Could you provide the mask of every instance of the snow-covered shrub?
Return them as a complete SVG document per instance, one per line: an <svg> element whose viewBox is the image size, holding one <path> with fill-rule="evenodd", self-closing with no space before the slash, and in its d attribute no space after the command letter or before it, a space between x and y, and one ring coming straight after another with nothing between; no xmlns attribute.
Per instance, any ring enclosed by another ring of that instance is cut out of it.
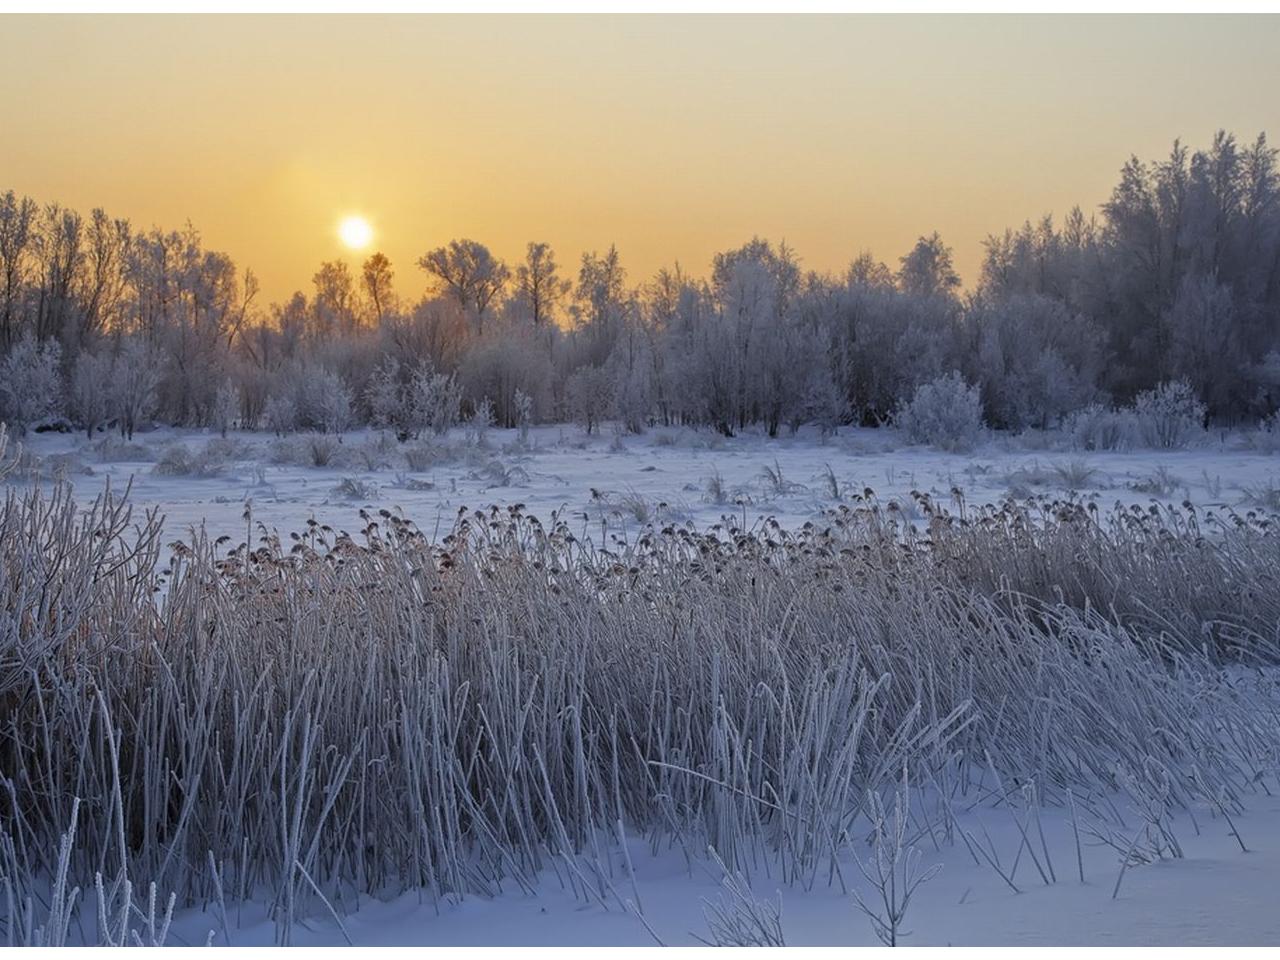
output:
<svg viewBox="0 0 1280 960"><path fill-rule="evenodd" d="M404 402L402 387L399 378L399 364L394 358L388 357L376 368L365 389L364 398L370 413L370 425L380 429L399 429L403 426Z"/></svg>
<svg viewBox="0 0 1280 960"><path fill-rule="evenodd" d="M1135 399L1133 407L1133 418L1138 437L1144 446L1155 449L1182 449L1195 437L1203 432L1206 410L1186 381L1171 381L1139 394Z"/></svg>
<svg viewBox="0 0 1280 960"><path fill-rule="evenodd" d="M344 477L331 490L331 495L345 499L369 501L377 497L377 486L373 483L360 478L352 477Z"/></svg>
<svg viewBox="0 0 1280 960"><path fill-rule="evenodd" d="M286 435L277 437L268 444L267 451L267 459L271 464L279 466L289 465L294 466L304 464L303 443L298 436Z"/></svg>
<svg viewBox="0 0 1280 960"><path fill-rule="evenodd" d="M1253 485L1246 485L1242 487L1245 502L1253 506L1262 508L1272 513L1280 513L1280 488L1275 479L1271 478L1264 483Z"/></svg>
<svg viewBox="0 0 1280 960"><path fill-rule="evenodd" d="M1166 465L1157 465L1151 473L1137 478L1128 483L1128 487L1133 491L1160 498L1170 498L1183 483Z"/></svg>
<svg viewBox="0 0 1280 960"><path fill-rule="evenodd" d="M311 465L315 467L326 467L334 465L342 448L340 443L335 437L328 433L311 433L302 438L303 444L303 450Z"/></svg>
<svg viewBox="0 0 1280 960"><path fill-rule="evenodd" d="M268 426L280 435L295 429L307 429L340 435L355 423L355 414L353 396L343 377L330 370L313 366L294 368L283 376L265 405L264 413Z"/></svg>
<svg viewBox="0 0 1280 960"><path fill-rule="evenodd" d="M203 453L207 458L216 459L225 463L248 460L254 458L257 453L257 447L252 443L238 437L214 437L205 444Z"/></svg>
<svg viewBox="0 0 1280 960"><path fill-rule="evenodd" d="M167 476L206 478L218 476L228 463L221 450L208 447L197 453L181 443L176 443L164 448L153 469L156 474Z"/></svg>
<svg viewBox="0 0 1280 960"><path fill-rule="evenodd" d="M468 475L470 479L479 480L486 484L486 488L524 486L528 484L528 474L522 467L505 465L499 458L493 458Z"/></svg>
<svg viewBox="0 0 1280 960"><path fill-rule="evenodd" d="M1098 451L1110 451L1127 449L1132 444L1136 430L1132 411L1117 410L1100 403L1093 403L1071 414L1064 420L1063 431L1070 446L1077 450Z"/></svg>
<svg viewBox="0 0 1280 960"><path fill-rule="evenodd" d="M984 427L980 392L978 386L967 384L958 372L947 375L920 385L910 401L900 405L894 414L893 423L910 442L927 444L951 451L969 450L979 438Z"/></svg>
<svg viewBox="0 0 1280 960"><path fill-rule="evenodd" d="M492 402L488 397L484 397L474 405L473 411L467 422L467 431L471 441L475 446L480 447L484 445L487 433L494 423L494 408Z"/></svg>
<svg viewBox="0 0 1280 960"><path fill-rule="evenodd" d="M1273 453L1280 452L1280 411L1278 411L1261 420L1256 430L1248 434L1246 439L1251 449L1266 453Z"/></svg>
<svg viewBox="0 0 1280 960"><path fill-rule="evenodd" d="M424 362L415 369L410 379L403 401L403 418L408 432L415 436L428 429L438 436L446 434L459 420L462 396L461 389L454 375L435 372L429 363Z"/></svg>
<svg viewBox="0 0 1280 960"><path fill-rule="evenodd" d="M531 396L518 388L514 396L514 403L516 422L519 433L519 439L522 444L527 444L533 412L533 402Z"/></svg>
<svg viewBox="0 0 1280 960"><path fill-rule="evenodd" d="M309 393L309 414L315 425L319 427L324 433L340 435L350 428L354 421L353 401L350 391L339 375L326 372L322 372L311 386Z"/></svg>
<svg viewBox="0 0 1280 960"><path fill-rule="evenodd" d="M24 436L30 426L59 412L62 398L59 368L61 360L61 347L56 340L38 341L28 334L18 341L0 362L0 418L10 425L18 437Z"/></svg>
<svg viewBox="0 0 1280 960"><path fill-rule="evenodd" d="M133 462L150 462L155 460L153 448L143 444L126 440L122 437L111 435L103 437L92 445L92 449L102 463Z"/></svg>
<svg viewBox="0 0 1280 960"><path fill-rule="evenodd" d="M430 469L439 459L439 450L435 445L425 442L417 442L404 445L403 452L408 468L414 472L424 472Z"/></svg>
<svg viewBox="0 0 1280 960"><path fill-rule="evenodd" d="M362 464L366 470L373 471L388 468L391 464L391 458L396 445L395 440L385 433L381 433L349 448L350 458L355 462Z"/></svg>
<svg viewBox="0 0 1280 960"><path fill-rule="evenodd" d="M304 434L290 435L278 438L271 443L267 450L269 462L276 465L316 467L342 466L349 459L344 456L346 449L337 437L316 432L310 432Z"/></svg>

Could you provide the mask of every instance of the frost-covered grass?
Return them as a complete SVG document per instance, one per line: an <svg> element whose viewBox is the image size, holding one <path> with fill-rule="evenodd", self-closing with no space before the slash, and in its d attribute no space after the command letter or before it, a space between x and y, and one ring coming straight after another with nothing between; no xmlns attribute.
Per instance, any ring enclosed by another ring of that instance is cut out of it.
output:
<svg viewBox="0 0 1280 960"><path fill-rule="evenodd" d="M785 891L838 890L900 933L913 927L910 904L878 901L874 881L929 856L967 863L1009 893L1076 883L1075 869L1118 898L1152 861L1179 862L1208 823L1247 847L1250 806L1277 782L1280 533L1266 517L1174 507L1098 509L1078 503L949 504L921 495L886 501L861 490L795 530L775 522L641 525L631 504L630 534L585 544L568 514L535 517L520 505L460 511L437 534L394 511L367 512L349 536L316 522L280 538L244 511L239 537L163 545L174 533L113 495L78 505L70 488L13 487L0 510L0 934L16 942L147 941L165 933L168 902L207 921L215 941L234 940L240 914L269 918L276 942L290 943L306 917L342 935L357 903L409 893L445 911L464 899L557 888L590 909L617 913L650 930L644 858L676 856L690 876L724 875L723 897L711 898L703 939L770 938L788 924L747 888L762 879Z"/></svg>

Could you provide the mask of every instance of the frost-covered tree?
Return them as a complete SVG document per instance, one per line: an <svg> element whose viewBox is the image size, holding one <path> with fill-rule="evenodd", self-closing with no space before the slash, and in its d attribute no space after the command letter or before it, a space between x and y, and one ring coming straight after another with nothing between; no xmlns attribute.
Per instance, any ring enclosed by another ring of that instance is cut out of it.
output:
<svg viewBox="0 0 1280 960"><path fill-rule="evenodd" d="M510 276L508 266L492 254L486 246L474 240L461 239L451 241L448 245L431 250L418 259L418 265L435 279L441 291L454 299L473 320L478 334L483 334L486 314L491 304L503 290Z"/></svg>
<svg viewBox="0 0 1280 960"><path fill-rule="evenodd" d="M350 428L354 419L352 393L339 376L328 371L319 371L314 374L307 393L309 414L322 432L340 435Z"/></svg>
<svg viewBox="0 0 1280 960"><path fill-rule="evenodd" d="M114 364L109 356L82 352L76 361L72 371L69 395L71 414L86 431L86 436L91 439L94 433L114 412L113 395L114 387Z"/></svg>
<svg viewBox="0 0 1280 960"><path fill-rule="evenodd" d="M636 305L626 285L627 274L616 247L612 246L603 254L592 252L583 254L574 295L575 301L571 312L575 321L575 333L579 346L581 362L597 366L605 363L625 325L631 318Z"/></svg>
<svg viewBox="0 0 1280 960"><path fill-rule="evenodd" d="M131 440L137 427L154 412L156 401L156 393L160 378L154 350L141 340L130 340L121 350L115 359L112 372L112 401L115 416L122 436Z"/></svg>
<svg viewBox="0 0 1280 960"><path fill-rule="evenodd" d="M283 436L295 430L298 425L298 416L295 399L292 395L285 393L280 393L269 396L265 404L263 416L266 424L276 435Z"/></svg>
<svg viewBox="0 0 1280 960"><path fill-rule="evenodd" d="M211 410L210 419L212 426L219 431L220 436L226 437L228 432L235 423L241 409L241 400L238 389L232 382L226 381L218 387Z"/></svg>
<svg viewBox="0 0 1280 960"><path fill-rule="evenodd" d="M1070 413L1098 400L1097 384L1103 359L1102 333L1082 315L1071 311L1061 302L1044 296L1020 294L1003 299L978 301L969 312L968 325L978 343L968 355L967 369L982 385L988 419L995 425L1019 429L1031 427L1043 429L1054 425Z"/></svg>
<svg viewBox="0 0 1280 960"><path fill-rule="evenodd" d="M345 261L338 260L323 262L313 278L314 293L311 328L317 338L327 340L354 332L360 323L360 306L355 279Z"/></svg>
<svg viewBox="0 0 1280 960"><path fill-rule="evenodd" d="M36 227L38 211L37 203L29 197L19 197L10 190L0 195L0 350L6 350L19 339L24 301L36 243L38 238Z"/></svg>
<svg viewBox="0 0 1280 960"><path fill-rule="evenodd" d="M473 404L487 397L492 401L496 422L503 427L515 426L515 396L520 390L546 405L550 403L549 388L554 377L551 357L546 345L546 330L532 330L525 326L499 328L495 326L486 337L474 341L458 365L457 378L465 397Z"/></svg>
<svg viewBox="0 0 1280 960"><path fill-rule="evenodd" d="M920 237L913 249L901 258L897 281L904 292L925 297L952 297L960 286L961 281L953 266L952 252L936 232L927 237Z"/></svg>
<svg viewBox="0 0 1280 960"><path fill-rule="evenodd" d="M614 388L606 371L601 367L587 366L579 369L569 377L566 386L566 401L569 414L573 420L581 425L588 434L596 432L600 422L611 414L614 394Z"/></svg>
<svg viewBox="0 0 1280 960"><path fill-rule="evenodd" d="M394 273L389 258L380 252L375 252L362 265L361 280L365 294L368 298L372 311L372 319L375 324L381 324L387 313L396 310L397 302L393 285Z"/></svg>
<svg viewBox="0 0 1280 960"><path fill-rule="evenodd" d="M1074 207L1060 217L1044 216L989 237L973 294L962 297L952 254L936 233L924 236L890 268L863 252L840 277L807 272L789 248L758 237L717 255L702 273L673 267L633 287L615 248L583 255L571 291L548 244L531 243L512 272L482 244L462 239L428 252L418 262L433 280L432 294L414 303L396 300L390 261L375 253L356 271L340 260L319 265L310 291L264 307L256 304L257 280L223 253L207 249L194 226L134 232L126 221L0 193L0 359L25 336L60 344L70 391L80 355L115 356L129 343L142 343L150 364L146 415L177 425L209 425L225 419L218 391L229 381L239 390L241 426L257 426L275 399L272 421L320 431L328 419L313 373L335 376L359 403L351 416L382 423L392 412L371 398L386 387L382 364L394 360L400 400L421 362L456 387L467 410L488 396L499 425L519 426L518 393L530 399L536 420L569 413L569 382L584 367L602 370L609 386L607 409L633 430L653 421L708 426L725 433L844 422L881 424L920 387L956 369L981 388L985 417L998 428L1044 428L1095 404L1126 412L1140 394L1182 379L1215 423L1255 422L1280 408L1280 381L1264 358L1280 352L1280 168L1265 135L1245 142L1221 131L1199 150L1176 142L1162 158L1126 161L1096 218Z"/></svg>
<svg viewBox="0 0 1280 960"><path fill-rule="evenodd" d="M539 327L554 320L555 310L568 294L571 288L570 282L560 277L553 250L549 244L531 242L527 245L525 260L516 269L516 285L518 293L528 307L533 325Z"/></svg>
<svg viewBox="0 0 1280 960"><path fill-rule="evenodd" d="M49 340L39 342L29 334L21 339L0 362L0 418L9 424L18 438L24 437L30 426L61 411L62 387L60 373L61 349L57 341Z"/></svg>
<svg viewBox="0 0 1280 960"><path fill-rule="evenodd" d="M1233 406L1238 410L1248 400L1243 394L1249 393L1247 362L1241 353L1239 328L1235 305L1230 289L1211 276L1184 279L1172 305L1163 318L1168 331L1169 349L1168 366L1171 373L1185 381L1206 404L1210 412L1226 414Z"/></svg>

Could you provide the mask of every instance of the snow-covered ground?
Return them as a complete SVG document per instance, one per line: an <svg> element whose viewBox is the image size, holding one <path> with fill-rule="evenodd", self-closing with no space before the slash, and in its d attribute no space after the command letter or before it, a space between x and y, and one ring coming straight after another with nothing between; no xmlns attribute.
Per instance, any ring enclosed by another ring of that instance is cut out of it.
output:
<svg viewBox="0 0 1280 960"><path fill-rule="evenodd" d="M410 470L400 446L371 431L351 432L326 468L289 462L298 451L266 434L234 434L229 445L208 432L157 430L138 435L133 445L100 450L80 435L39 434L23 441L29 467L67 476L81 500L129 483L136 508L160 508L169 541L202 524L210 535L244 538L246 502L254 520L284 532L300 529L311 517L338 530L358 531L360 508L397 508L424 530L447 529L460 509L519 502L543 518L558 510L589 536L632 533L648 521L712 524L727 514L751 524L769 515L795 527L869 487L881 501L910 502L914 490L954 507L956 489L968 504L995 502L1009 495L1093 498L1105 509L1115 503L1192 502L1205 509L1280 509L1280 457L1249 450L1241 437L1228 435L1184 451L1087 452L1035 448L1023 439L995 437L967 454L903 446L892 431L850 430L824 441L809 433L773 440L753 434L728 439L703 431L656 429L643 436L585 436L578 427L544 426L521 443L514 431L492 430L479 446L461 432L432 442L435 451L426 469ZM1280 944L1275 892L1280 873L1280 797L1259 791L1235 822L1247 853L1222 819L1205 814L1175 822L1185 856L1129 867L1115 896L1120 854L1085 837L1081 852L1085 881L1079 882L1074 825L1061 806L1043 810L1044 845L1036 837L1037 866L1009 809L978 805L963 815L962 824L1006 869L1016 862L1015 890L959 841L936 848L927 835L917 840L927 864L942 864L941 872L921 888L907 915L908 944ZM334 904L342 922L315 916L293 932L294 944L587 945L689 944L709 935L703 907L722 893L715 868L696 851L650 847L646 838L632 837L627 858L603 843L603 874L612 878L597 898L576 897L554 869L532 895L512 885L493 899L433 902L423 893ZM843 885L823 875L811 886L782 884L762 866L751 879L758 897L781 898L783 930L791 945L857 945L877 942L848 889L865 886L853 861L845 861ZM231 907L226 919L212 906L176 917L171 942L271 944L278 933L262 907ZM223 448L208 476L174 475L156 467L178 443L197 456L211 442ZM10 484L34 482L15 473Z"/></svg>
<svg viewBox="0 0 1280 960"><path fill-rule="evenodd" d="M1223 819L1198 815L1200 834L1185 815L1174 822L1185 857L1128 867L1116 893L1120 855L1088 836L1083 822L1079 862L1071 821L1065 813L1046 810L1042 815L1045 843L1031 830L1039 866L1057 877L1046 884L1022 843L1020 832L1008 808L975 810L961 817L962 827L1008 871L1013 866L1014 891L986 862L976 862L960 840L936 850L926 836L918 841L923 867L942 865L936 876L920 887L905 916L905 946L1273 945L1280 942L1280 913L1275 910L1276 879L1280 876L1280 798L1268 796L1233 821L1249 852L1243 852ZM343 918L341 930L331 918L315 918L295 928L291 942L300 947L352 943L363 946L597 946L694 945L710 936L705 910L723 897L718 868L706 859L687 861L679 849L652 852L644 838L634 838L627 849L636 874L634 886L621 853L612 851L604 871L613 874L601 900L576 898L555 871L548 870L534 896L512 885L499 896L434 903L419 894L334 905ZM788 946L878 945L871 926L847 892L823 873L810 888L782 885L762 867L750 883L756 898L781 904L781 925ZM233 945L271 945L277 932L262 908L229 908L226 930ZM226 942L217 906L176 916L171 943ZM841 866L847 885L870 891L850 859ZM630 907L639 895L640 915Z"/></svg>
<svg viewBox="0 0 1280 960"><path fill-rule="evenodd" d="M1012 494L1095 499L1102 509L1120 503L1189 500L1204 508L1280 508L1280 456L1250 450L1241 436L1228 434L1183 451L1084 452L1037 446L1024 439L997 436L966 454L903 445L892 430L847 429L825 442L810 432L772 440L757 433L728 438L706 431L655 429L643 435L587 435L575 425L534 428L523 445L514 430L491 430L478 447L458 429L449 437L427 441L436 462L417 471L408 468L401 444L372 430L347 433L329 467L310 466L302 437L281 442L267 434L233 433L212 476L164 474L155 461L178 443L195 455L220 438L207 432L161 429L138 434L133 445L90 443L81 435L38 433L23 441L29 456L40 458L45 478L61 470L81 498L92 498L109 482L117 490L130 483L137 508L159 507L166 519L166 538L176 538L203 523L210 535L243 539L245 504L251 504L253 520L284 533L301 528L310 517L337 530L359 530L359 508L398 508L422 530L447 529L459 509L521 503L542 518L557 510L590 536L633 531L645 522L691 521L705 527L728 515L751 524L769 515L793 527L869 487L883 503L895 499L907 505L914 490L954 508L952 491L959 489L969 504L994 502Z"/></svg>

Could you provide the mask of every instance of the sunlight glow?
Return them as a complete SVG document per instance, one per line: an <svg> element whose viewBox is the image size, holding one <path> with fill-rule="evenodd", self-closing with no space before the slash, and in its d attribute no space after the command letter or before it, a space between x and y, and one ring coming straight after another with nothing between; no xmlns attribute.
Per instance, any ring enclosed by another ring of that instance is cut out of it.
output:
<svg viewBox="0 0 1280 960"><path fill-rule="evenodd" d="M359 216L348 216L341 221L338 228L338 234L343 244L350 249L355 250L363 249L369 245L373 237L373 229L367 220Z"/></svg>

